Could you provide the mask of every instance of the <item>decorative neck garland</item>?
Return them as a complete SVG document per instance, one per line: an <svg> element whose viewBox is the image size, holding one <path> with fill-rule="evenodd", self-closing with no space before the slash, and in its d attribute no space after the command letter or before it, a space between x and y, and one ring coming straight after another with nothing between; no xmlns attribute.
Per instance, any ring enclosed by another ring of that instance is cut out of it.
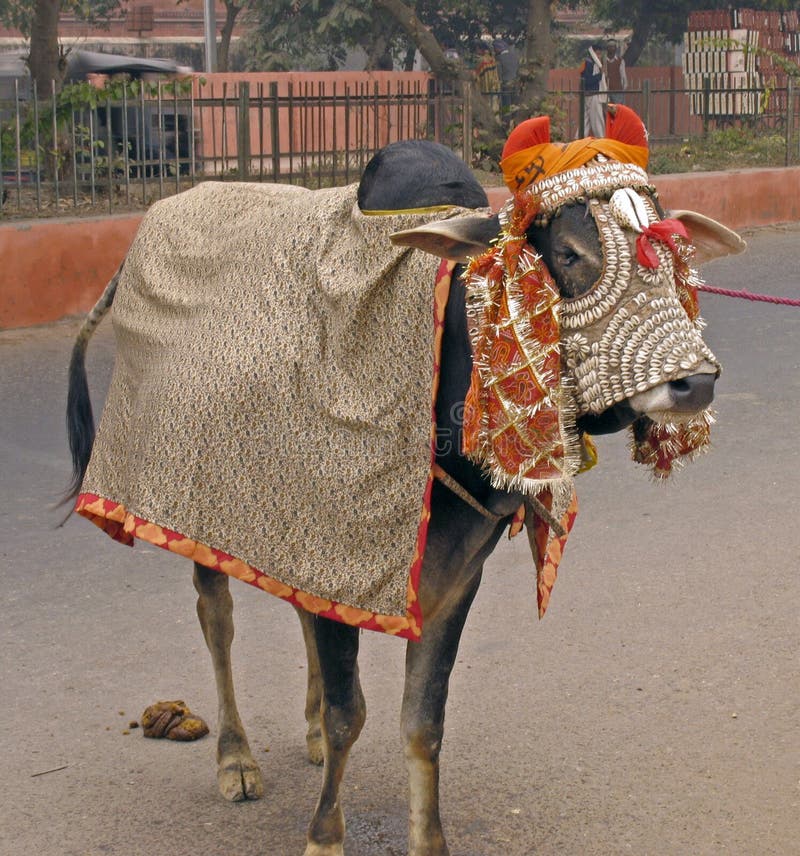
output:
<svg viewBox="0 0 800 856"><path fill-rule="evenodd" d="M553 492L556 519L570 498L572 477L580 468L581 456L575 421L574 397L561 372L559 309L561 304L560 294L546 267L527 241L526 232L538 210L538 198L529 193L518 196L505 221L497 243L470 263L466 275L473 350L473 374L465 402L463 444L463 453L487 468L494 486L534 495L547 488Z"/></svg>

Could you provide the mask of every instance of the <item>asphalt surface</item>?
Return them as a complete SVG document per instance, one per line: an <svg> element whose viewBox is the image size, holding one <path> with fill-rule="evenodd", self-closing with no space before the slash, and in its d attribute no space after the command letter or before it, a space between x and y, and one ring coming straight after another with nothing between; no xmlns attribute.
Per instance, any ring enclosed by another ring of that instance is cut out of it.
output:
<svg viewBox="0 0 800 856"><path fill-rule="evenodd" d="M442 810L453 856L717 856L788 856L800 853L800 495L798 425L800 393L800 309L705 295L706 339L726 367L718 386L714 449L663 488L628 460L625 437L600 438L601 465L578 481L581 508L546 618L535 618L534 574L523 539L502 543L487 565L484 583L469 619L452 682L442 763ZM61 513L51 506L69 477L63 423L67 360L77 322L0 333L0 556L2 560L0 726L0 856L256 856L300 856L321 773L304 761L304 663L297 620L288 605L235 581L237 633L234 651L240 708L267 782L265 799L249 804L226 804L215 789L213 673L195 617L190 564L151 547L123 548L81 519L57 528ZM368 632L362 636L362 674L369 710L367 725L352 755L342 793L348 824L348 856L397 856L406 852L406 785L398 727L404 644ZM708 283L799 297L800 224L750 233L748 254L707 266ZM181 698L211 722L213 735L190 745L148 740L129 726L155 700ZM108 381L114 345L106 322L90 348L90 377L98 406Z"/></svg>

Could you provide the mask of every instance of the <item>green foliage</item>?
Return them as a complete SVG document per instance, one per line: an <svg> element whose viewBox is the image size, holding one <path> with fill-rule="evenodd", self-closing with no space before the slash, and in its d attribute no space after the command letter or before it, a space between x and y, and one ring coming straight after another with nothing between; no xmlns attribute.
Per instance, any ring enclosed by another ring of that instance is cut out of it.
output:
<svg viewBox="0 0 800 856"><path fill-rule="evenodd" d="M255 23L254 31L248 39L252 66L269 70L331 70L341 67L349 49L361 48L369 55L379 39L395 60L400 61L416 48L387 12L378 8L369 0L253 0L250 4L250 20ZM525 35L527 5L509 0L406 0L425 26L429 28L441 46L457 50L463 59L472 61L482 33L505 36L515 40Z"/></svg>
<svg viewBox="0 0 800 856"><path fill-rule="evenodd" d="M255 25L246 37L250 67L271 71L298 70L333 70L344 60L343 35L333 36L335 2L328 0L251 0L250 21ZM340 24L357 32L364 26L358 2L343 10Z"/></svg>
<svg viewBox="0 0 800 856"><path fill-rule="evenodd" d="M573 0L568 4L573 7L584 6L589 8L594 19L604 23L611 29L620 29L634 27L640 22L646 19L650 28L651 36L663 36L673 43L678 43L683 37L690 12L700 10L730 9L732 4L729 0L666 0L666 2L653 2L653 0ZM752 9L782 11L797 8L797 3L792 0L749 0L738 5Z"/></svg>
<svg viewBox="0 0 800 856"><path fill-rule="evenodd" d="M486 2L478 0L419 0L413 4L419 17L430 29L442 46L455 48L468 57L473 55L483 33L506 36L516 41L525 35L528 8L525 3L503 1L499 2Z"/></svg>
<svg viewBox="0 0 800 856"><path fill-rule="evenodd" d="M126 75L117 75L105 81L103 87L99 88L88 82L79 82L65 85L57 97L59 116L69 111L97 107L109 101L120 101L124 99L131 102L139 99L143 93L146 98L155 98L160 93L165 98L188 96L192 89L192 79L166 79L159 81L144 81L140 79L131 79Z"/></svg>
<svg viewBox="0 0 800 856"><path fill-rule="evenodd" d="M25 35L29 35L33 15L34 5L33 0L0 0L0 21L7 27L18 29Z"/></svg>
<svg viewBox="0 0 800 856"><path fill-rule="evenodd" d="M648 169L653 174L675 173L775 166L784 166L787 141L784 135L772 131L759 133L747 128L727 128L712 131L705 137L687 138L678 143L660 144L652 147Z"/></svg>
<svg viewBox="0 0 800 856"><path fill-rule="evenodd" d="M30 37L32 22L36 5L36 0L0 0L0 21L7 26L20 30L24 36ZM122 0L61 0L61 10L75 14L80 20L97 23L101 22L121 5Z"/></svg>
<svg viewBox="0 0 800 856"><path fill-rule="evenodd" d="M141 97L154 98L161 92L162 98L185 97L191 91L192 83L190 79L166 79L160 82L145 82L141 80L131 80L121 75L105 82L103 89L86 82L80 82L67 85L56 95L55 114L56 136L71 133L71 123L74 116L86 110L95 109L109 102L121 102L125 100L134 105ZM35 167L37 148L40 164L63 166L65 155L57 140L53 141L54 107L52 99L39 101L38 124L31 104L19 127L19 135L22 164L30 168ZM17 128L14 119L0 124L0 148L3 168L8 168L16 163ZM87 128L76 127L76 138L85 141L77 157L89 157L88 145L89 133ZM97 139L93 142L95 158L103 158L104 141ZM108 157L98 163L102 168L108 165Z"/></svg>

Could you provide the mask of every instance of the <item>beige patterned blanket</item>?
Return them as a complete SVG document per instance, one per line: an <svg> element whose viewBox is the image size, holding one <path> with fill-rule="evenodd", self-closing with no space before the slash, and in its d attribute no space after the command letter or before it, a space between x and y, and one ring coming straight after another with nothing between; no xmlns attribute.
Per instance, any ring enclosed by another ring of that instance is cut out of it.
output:
<svg viewBox="0 0 800 856"><path fill-rule="evenodd" d="M207 183L151 207L129 252L113 309L118 360L77 509L121 541L139 537L203 562L322 613L358 620L359 610L390 632L416 637L409 585L410 568L421 561L418 536L424 537L431 465L431 402L435 352L434 281L439 261L433 257L389 244L388 234L435 218L431 215L365 216L356 207L356 186L319 191L265 184Z"/></svg>

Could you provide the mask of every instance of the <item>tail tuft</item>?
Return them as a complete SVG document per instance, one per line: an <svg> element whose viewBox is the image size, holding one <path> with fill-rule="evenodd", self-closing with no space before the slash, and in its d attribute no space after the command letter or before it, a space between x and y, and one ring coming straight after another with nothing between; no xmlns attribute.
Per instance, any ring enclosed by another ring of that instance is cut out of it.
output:
<svg viewBox="0 0 800 856"><path fill-rule="evenodd" d="M65 504L77 497L88 465L95 436L94 418L88 386L85 363L87 340L79 339L74 345L69 367L69 385L67 401L67 430L72 463L72 477L64 497Z"/></svg>
<svg viewBox="0 0 800 856"><path fill-rule="evenodd" d="M95 426L85 364L86 352L90 338L102 319L111 308L122 269L122 265L110 280L103 293L85 320L73 347L68 374L68 390L66 416L66 424L73 471L71 480L62 499L61 504L69 503L77 497L88 466L95 436Z"/></svg>

